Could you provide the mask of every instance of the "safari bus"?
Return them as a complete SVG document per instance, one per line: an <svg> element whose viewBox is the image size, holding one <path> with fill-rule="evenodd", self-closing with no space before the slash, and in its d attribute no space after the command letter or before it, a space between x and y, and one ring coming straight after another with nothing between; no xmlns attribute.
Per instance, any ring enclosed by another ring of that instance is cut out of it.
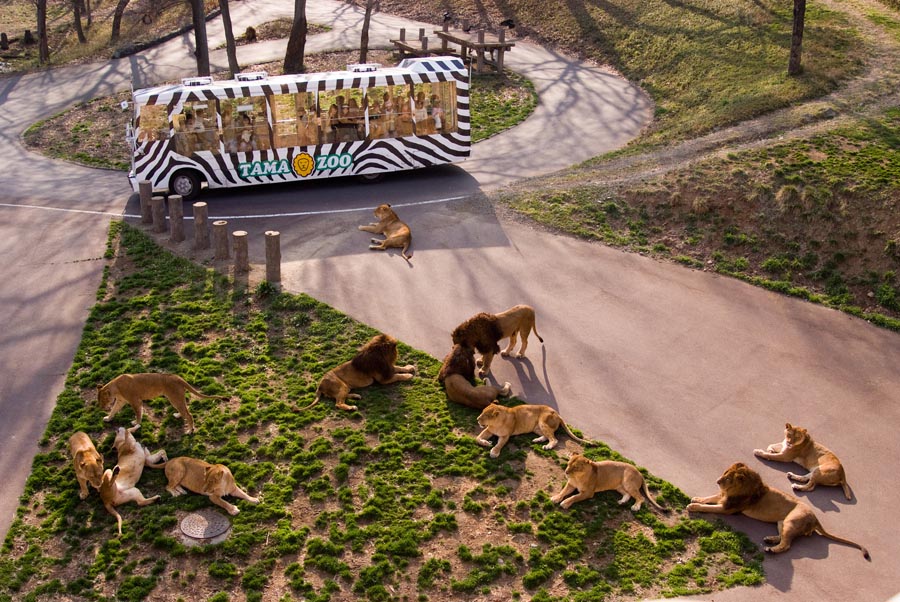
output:
<svg viewBox="0 0 900 602"><path fill-rule="evenodd" d="M211 189L346 176L376 179L389 172L414 169L462 161L470 156L469 72L461 59L455 57L406 58L394 68L373 63L349 65L346 71L274 76L261 72L238 73L233 80L214 80L209 77L185 78L179 84L136 90L132 93L133 115L126 134L132 151L130 181L135 191L140 181L149 181L154 189L167 190L188 200L197 197L204 185Z"/></svg>

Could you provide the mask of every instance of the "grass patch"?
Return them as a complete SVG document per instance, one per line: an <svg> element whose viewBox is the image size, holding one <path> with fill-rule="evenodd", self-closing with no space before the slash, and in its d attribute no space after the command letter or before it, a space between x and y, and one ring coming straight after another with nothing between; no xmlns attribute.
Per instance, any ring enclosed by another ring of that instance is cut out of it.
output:
<svg viewBox="0 0 900 602"><path fill-rule="evenodd" d="M506 599L546 596L544 587L564 591L603 590L622 599L649 593L704 592L762 580L761 554L744 536L716 523L688 518L682 511L687 499L676 487L647 475L656 497L676 511L664 520L646 509L634 515L616 504L617 495L600 495L565 512L550 503L548 492L562 485L564 460L524 440L513 440L496 461L474 442L476 411L449 403L436 379L439 360L401 344L399 361L418 364L420 376L410 383L365 389L359 412L343 413L326 401L302 413L324 372L352 355L375 331L307 296L270 293L262 298L215 273L165 252L139 230L117 222L111 236L104 281L33 466L17 515L0 553L0 600L36 599L56 593L93 600L293 599L328 600L333 596L375 600L440 598L447 592L490 592ZM105 512L95 491L81 502L65 441L76 429L89 432L110 467L116 461L111 448L114 426L131 421L127 409L108 427L95 401L95 386L125 371L175 371L209 394L231 394L230 402L191 399L198 432L183 436L183 424L163 399L151 400L138 439L145 445L228 465L241 486L262 500L256 507L239 500L231 537L221 545L185 548L177 534L180 515L211 504L203 495L168 496L162 471L146 470L139 485L146 495L164 495L151 507L122 506L124 536L116 537L115 520ZM489 532L510 534L501 546L474 544ZM606 446L587 449L590 457L623 459ZM713 537L720 550L702 544Z"/></svg>

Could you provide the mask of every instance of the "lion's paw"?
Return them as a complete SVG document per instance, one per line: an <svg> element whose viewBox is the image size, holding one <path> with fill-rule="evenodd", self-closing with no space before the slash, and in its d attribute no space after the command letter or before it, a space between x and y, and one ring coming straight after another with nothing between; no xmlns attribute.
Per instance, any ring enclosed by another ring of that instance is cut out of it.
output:
<svg viewBox="0 0 900 602"><path fill-rule="evenodd" d="M105 422L110 422L112 419L112 417L110 416L104 416L102 420Z"/></svg>
<svg viewBox="0 0 900 602"><path fill-rule="evenodd" d="M500 453L500 451L498 450L491 450L490 455L491 458L495 458L499 457Z"/></svg>
<svg viewBox="0 0 900 602"><path fill-rule="evenodd" d="M685 509L688 512L696 512L700 511L700 504L695 502L691 502L693 503L688 504Z"/></svg>
<svg viewBox="0 0 900 602"><path fill-rule="evenodd" d="M476 443L484 447L489 447L492 445L491 441L484 439L476 438Z"/></svg>
<svg viewBox="0 0 900 602"><path fill-rule="evenodd" d="M510 354L508 351L504 350L500 352L500 354L502 357L506 357L510 355Z"/></svg>
<svg viewBox="0 0 900 602"><path fill-rule="evenodd" d="M525 357L524 353L520 352L515 356L516 358L521 359Z"/></svg>
<svg viewBox="0 0 900 602"><path fill-rule="evenodd" d="M753 452L754 455L758 457L768 453L766 450L758 449L754 449Z"/></svg>

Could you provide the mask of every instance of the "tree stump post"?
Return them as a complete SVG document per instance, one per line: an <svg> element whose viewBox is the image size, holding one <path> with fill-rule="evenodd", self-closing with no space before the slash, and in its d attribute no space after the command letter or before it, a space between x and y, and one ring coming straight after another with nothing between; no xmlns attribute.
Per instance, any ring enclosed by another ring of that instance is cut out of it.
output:
<svg viewBox="0 0 900 602"><path fill-rule="evenodd" d="M146 224L152 223L152 214L150 204L152 196L152 185L150 181L143 180L139 182L140 207L141 215L141 223Z"/></svg>
<svg viewBox="0 0 900 602"><path fill-rule="evenodd" d="M163 196L153 196L151 200L152 226L152 232L157 233L164 233L167 229L165 211L165 201Z"/></svg>
<svg viewBox="0 0 900 602"><path fill-rule="evenodd" d="M213 222L212 227L213 242L215 251L214 259L219 260L228 259L230 255L227 227L227 221L223 220L218 220Z"/></svg>
<svg viewBox="0 0 900 602"><path fill-rule="evenodd" d="M194 248L198 250L210 248L210 236L208 220L208 210L207 203L203 202L195 202L193 205L194 219Z"/></svg>
<svg viewBox="0 0 900 602"><path fill-rule="evenodd" d="M234 267L235 273L245 273L250 271L249 260L248 243L246 231L236 231L232 233L233 238L234 254Z"/></svg>
<svg viewBox="0 0 900 602"><path fill-rule="evenodd" d="M170 241L179 243L185 240L184 227L184 222L183 199L181 195L171 195L169 199L170 235Z"/></svg>
<svg viewBox="0 0 900 602"><path fill-rule="evenodd" d="M266 280L271 283L277 283L281 282L281 261L280 238L280 232L276 231L265 231L265 238L266 260Z"/></svg>

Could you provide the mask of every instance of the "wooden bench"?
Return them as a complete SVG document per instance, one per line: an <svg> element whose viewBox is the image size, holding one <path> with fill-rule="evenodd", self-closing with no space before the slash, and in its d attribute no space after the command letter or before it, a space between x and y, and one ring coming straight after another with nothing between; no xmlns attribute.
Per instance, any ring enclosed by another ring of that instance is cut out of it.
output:
<svg viewBox="0 0 900 602"><path fill-rule="evenodd" d="M396 48L401 58L408 54L417 57L427 56L435 53L428 48L428 39L425 35L425 29L420 27L419 32L418 45L413 44L411 40L406 40L406 29L401 27L399 39L391 39L390 41Z"/></svg>

